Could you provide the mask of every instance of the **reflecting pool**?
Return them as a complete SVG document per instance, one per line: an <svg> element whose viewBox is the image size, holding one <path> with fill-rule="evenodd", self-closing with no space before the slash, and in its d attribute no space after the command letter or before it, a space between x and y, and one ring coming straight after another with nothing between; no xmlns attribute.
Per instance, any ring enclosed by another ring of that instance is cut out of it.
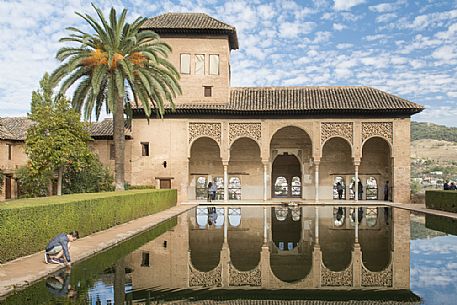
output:
<svg viewBox="0 0 457 305"><path fill-rule="evenodd" d="M154 228L120 245L77 264L70 270L59 272L0 302L4 304L202 304L443 304L454 304L457 288L457 238L454 234L456 223L451 220L412 214L408 211L383 207L315 206L199 206Z"/></svg>

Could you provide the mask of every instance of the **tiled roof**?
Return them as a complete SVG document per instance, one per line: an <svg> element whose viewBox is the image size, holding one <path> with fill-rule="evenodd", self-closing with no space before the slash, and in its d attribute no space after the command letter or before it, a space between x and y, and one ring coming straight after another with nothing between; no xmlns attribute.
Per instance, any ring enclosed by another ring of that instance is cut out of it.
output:
<svg viewBox="0 0 457 305"><path fill-rule="evenodd" d="M110 117L99 122L93 122L89 123L89 129L90 133L93 138L105 138L107 137L112 138L113 134L113 121ZM125 137L127 138L131 138L131 134L130 130L126 127L124 131L125 133ZM127 122L124 123L127 125Z"/></svg>
<svg viewBox="0 0 457 305"><path fill-rule="evenodd" d="M166 33L186 33L225 34L229 36L230 44L231 49L238 49L238 41L235 27L229 25L203 13L167 13L148 19L142 26L142 28L153 30L159 34Z"/></svg>
<svg viewBox="0 0 457 305"><path fill-rule="evenodd" d="M252 88L231 88L229 107L241 111L256 111L305 110L402 110L422 111L423 106L406 100L378 89L367 87L260 87Z"/></svg>
<svg viewBox="0 0 457 305"><path fill-rule="evenodd" d="M374 88L368 87L244 87L242 88L231 88L229 103L221 104L196 102L176 105L176 113L209 113L232 114L285 114L289 115L300 114L361 114L396 113L412 115L423 110L423 106Z"/></svg>
<svg viewBox="0 0 457 305"><path fill-rule="evenodd" d="M25 117L5 117L0 119L0 139L9 140L24 141L26 138L27 130L33 123L31 120Z"/></svg>
<svg viewBox="0 0 457 305"><path fill-rule="evenodd" d="M5 140L21 141L25 141L28 128L34 123L29 118L23 117L5 117L0 119L0 139ZM93 122L88 124L90 133L93 138L97 138L104 137L112 138L113 134L113 124L112 119L104 119L103 121L97 122ZM125 133L127 138L131 138L130 130L126 128Z"/></svg>

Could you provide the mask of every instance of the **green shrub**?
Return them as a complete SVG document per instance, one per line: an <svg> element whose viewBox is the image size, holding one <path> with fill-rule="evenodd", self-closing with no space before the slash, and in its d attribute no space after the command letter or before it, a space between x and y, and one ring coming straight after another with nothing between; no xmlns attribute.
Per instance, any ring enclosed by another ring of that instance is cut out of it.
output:
<svg viewBox="0 0 457 305"><path fill-rule="evenodd" d="M457 235L457 220L452 218L435 215L426 214L425 217L425 226L430 229L437 231L440 231L448 234Z"/></svg>
<svg viewBox="0 0 457 305"><path fill-rule="evenodd" d="M175 205L177 198L176 190L132 190L134 191L78 194L41 198L21 199L0 204L0 264L4 262L42 250L52 237L62 232L68 232L72 230L78 230L81 236L85 236L137 218L152 214Z"/></svg>
<svg viewBox="0 0 457 305"><path fill-rule="evenodd" d="M48 195L48 188L50 180L52 175L49 173L37 173L33 172L29 166L23 166L16 170L16 175L18 183L19 194L17 195L21 198L44 197Z"/></svg>
<svg viewBox="0 0 457 305"><path fill-rule="evenodd" d="M114 191L113 180L113 176L108 168L107 168L95 157L92 157L85 159L80 169L71 166L66 168L63 177L62 193L66 194L79 193L86 193L106 191Z"/></svg>
<svg viewBox="0 0 457 305"><path fill-rule="evenodd" d="M445 190L433 190L431 191L426 191L425 198L426 207L431 209L435 209L440 210L451 212L457 212L457 191L448 190L444 191Z"/></svg>
<svg viewBox="0 0 457 305"><path fill-rule="evenodd" d="M127 184L125 187L126 190L144 189L155 189L155 186L153 185L133 185Z"/></svg>

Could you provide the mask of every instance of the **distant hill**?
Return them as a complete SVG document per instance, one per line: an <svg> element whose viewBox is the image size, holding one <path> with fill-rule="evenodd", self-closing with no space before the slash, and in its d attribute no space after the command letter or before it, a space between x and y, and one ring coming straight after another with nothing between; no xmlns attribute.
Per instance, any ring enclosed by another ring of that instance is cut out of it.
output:
<svg viewBox="0 0 457 305"><path fill-rule="evenodd" d="M431 123L415 122L411 122L411 141L419 140L424 139L443 140L453 142L457 142L457 127L447 127L443 125L439 125Z"/></svg>

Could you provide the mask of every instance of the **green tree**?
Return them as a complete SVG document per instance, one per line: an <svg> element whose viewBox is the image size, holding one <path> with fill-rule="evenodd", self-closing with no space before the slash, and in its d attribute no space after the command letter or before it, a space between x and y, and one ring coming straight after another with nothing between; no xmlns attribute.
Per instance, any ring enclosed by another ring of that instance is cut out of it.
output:
<svg viewBox="0 0 457 305"><path fill-rule="evenodd" d="M86 119L90 118L94 110L97 120L104 103L109 112L113 113L115 156L115 178L116 190L124 190L124 150L125 146L124 125L124 111L130 112L129 93L133 94L133 100L136 105L141 104L147 117L151 116L152 109L157 109L157 113L162 117L165 111L165 101L174 107L173 98L182 93L178 81L180 77L176 69L167 59L168 55L171 51L170 46L160 41L157 34L149 30L140 30L147 18L140 17L130 24L125 21L127 12L125 8L119 17L113 7L107 21L100 9L93 5L98 17L98 20L86 14L76 13L88 23L95 33L88 33L73 27L66 28L73 33L67 37L61 38L59 42L69 42L76 43L78 47L63 47L57 53L56 58L64 63L53 72L53 80L61 83L61 93L66 92L68 88L77 83L72 100L73 107L83 111Z"/></svg>
<svg viewBox="0 0 457 305"><path fill-rule="evenodd" d="M70 165L76 169L80 168L85 161L93 155L86 143L91 140L89 132L84 123L80 121L80 114L76 111L72 109L68 101L61 95L54 95L52 89L52 83L46 73L40 83L41 89L32 93L32 101L30 119L36 123L27 131L26 146L26 152L30 159L30 168L33 176L48 176L54 172L58 172L57 192L60 196L62 192L62 179L65 166Z"/></svg>

